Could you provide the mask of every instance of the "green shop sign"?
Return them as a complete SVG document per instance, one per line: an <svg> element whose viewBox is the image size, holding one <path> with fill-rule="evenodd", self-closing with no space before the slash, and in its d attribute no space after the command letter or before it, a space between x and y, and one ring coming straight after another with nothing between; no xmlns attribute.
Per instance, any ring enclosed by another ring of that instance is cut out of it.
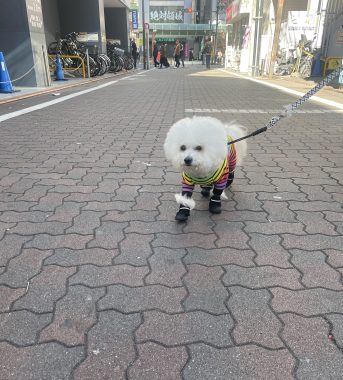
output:
<svg viewBox="0 0 343 380"><path fill-rule="evenodd" d="M162 42L175 42L176 40L176 38L161 37L161 38L158 37L155 39L157 43Z"/></svg>

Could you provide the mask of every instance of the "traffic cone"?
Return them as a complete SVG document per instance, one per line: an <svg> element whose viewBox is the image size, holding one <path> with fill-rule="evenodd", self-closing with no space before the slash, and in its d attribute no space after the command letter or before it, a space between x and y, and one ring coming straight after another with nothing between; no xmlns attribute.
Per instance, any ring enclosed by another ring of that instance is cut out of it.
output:
<svg viewBox="0 0 343 380"><path fill-rule="evenodd" d="M339 88L342 88L343 86L343 68L340 72L339 79L338 77Z"/></svg>
<svg viewBox="0 0 343 380"><path fill-rule="evenodd" d="M61 62L59 55L60 54L56 54L56 59L55 63L56 67L55 74L55 80L58 81L65 81L68 80L64 78L64 74Z"/></svg>
<svg viewBox="0 0 343 380"><path fill-rule="evenodd" d="M2 52L0 52L0 93L10 93L14 92L10 78L8 72L5 62L4 56Z"/></svg>

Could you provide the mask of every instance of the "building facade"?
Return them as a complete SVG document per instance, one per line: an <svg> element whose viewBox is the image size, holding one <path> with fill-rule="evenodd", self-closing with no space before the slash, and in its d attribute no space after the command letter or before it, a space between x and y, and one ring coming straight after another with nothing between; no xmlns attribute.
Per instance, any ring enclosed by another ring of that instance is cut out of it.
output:
<svg viewBox="0 0 343 380"><path fill-rule="evenodd" d="M47 52L47 46L61 36L62 37L71 32L82 33L84 41L93 53L106 53L106 40L110 39L118 41L124 50L129 50L129 0L10 0L0 0L0 42L1 50L4 54L8 71L11 78L19 86L40 87L49 86L51 83Z"/></svg>
<svg viewBox="0 0 343 380"><path fill-rule="evenodd" d="M278 1L274 0L232 0L226 10L227 38L226 66L238 71L252 75L268 73L271 59L271 54L275 25L275 17ZM300 40L311 41L313 49L317 49L324 57L343 57L343 0L285 0L282 14L280 38L278 46L279 50L283 50L292 55Z"/></svg>

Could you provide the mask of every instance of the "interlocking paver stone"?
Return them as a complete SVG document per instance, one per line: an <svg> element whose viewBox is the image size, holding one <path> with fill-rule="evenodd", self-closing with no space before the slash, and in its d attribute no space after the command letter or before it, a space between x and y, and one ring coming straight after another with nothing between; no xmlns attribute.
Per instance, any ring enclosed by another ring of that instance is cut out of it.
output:
<svg viewBox="0 0 343 380"><path fill-rule="evenodd" d="M120 253L114 249L109 250L97 248L92 248L88 249L78 250L65 249L61 248L62 249L56 249L54 254L53 254L45 260L45 264L54 264L62 266L76 266L86 264L93 264L99 266L110 266L114 257Z"/></svg>
<svg viewBox="0 0 343 380"><path fill-rule="evenodd" d="M231 248L221 248L208 250L199 248L187 248L188 255L184 259L185 264L198 264L216 266L214 265L236 264L241 266L248 267L254 266L253 259L255 255L253 251L249 250L239 250Z"/></svg>
<svg viewBox="0 0 343 380"><path fill-rule="evenodd" d="M138 353L138 358L131 367L128 372L128 378L131 380L158 380L162 379L167 380L182 380L181 371L188 359L188 355L185 347L166 348L155 343L150 342L137 345Z"/></svg>
<svg viewBox="0 0 343 380"><path fill-rule="evenodd" d="M83 286L74 286L69 288L68 293L61 299L57 301L54 313L54 321L42 331L40 335L40 342L51 341L57 341L69 346L80 345L85 344L85 335L87 331L96 321L96 303L105 293L105 289L90 289Z"/></svg>
<svg viewBox="0 0 343 380"><path fill-rule="evenodd" d="M113 249L118 248L118 243L124 238L123 230L127 225L127 223L103 222L100 227L95 230L95 238L87 244L89 248L94 247L109 249Z"/></svg>
<svg viewBox="0 0 343 380"><path fill-rule="evenodd" d="M277 318L270 309L269 304L271 297L267 290L252 290L236 286L230 288L230 297L227 304L235 319L236 323L232 333L233 337L237 343L241 344L246 343L255 343L271 349L279 348L284 346L278 335L281 328L281 324Z"/></svg>
<svg viewBox="0 0 343 380"><path fill-rule="evenodd" d="M330 313L341 313L343 309L343 293L336 291L318 288L301 290L296 291L280 288L274 288L270 290L273 292L272 307L276 312L292 312L301 314L307 316Z"/></svg>
<svg viewBox="0 0 343 380"><path fill-rule="evenodd" d="M337 202L331 202L333 201L327 202L319 201L297 202L293 201L295 202L289 202L289 208L294 211L302 211L313 212L330 211L337 212L341 211L341 204Z"/></svg>
<svg viewBox="0 0 343 380"><path fill-rule="evenodd" d="M186 269L182 261L183 257L187 254L184 249L170 249L162 247L158 247L153 249L153 255L148 258L151 271L145 279L146 283L151 284L159 284L168 286L172 287L183 286L182 278L186 271Z"/></svg>
<svg viewBox="0 0 343 380"><path fill-rule="evenodd" d="M105 216L105 212L83 211L80 215L76 216L73 220L73 225L67 229L66 233L74 233L84 235L92 234L95 231L93 230L97 228L101 225L100 219L104 214Z"/></svg>
<svg viewBox="0 0 343 380"><path fill-rule="evenodd" d="M282 245L287 249L295 249L312 250L331 249L329 248L336 249L341 249L343 245L343 236L330 236L317 234L313 235L301 236L296 236L289 234L282 235L283 239Z"/></svg>
<svg viewBox="0 0 343 380"><path fill-rule="evenodd" d="M120 242L119 247L120 254L114 259L114 264L119 264L123 263L133 265L147 265L147 259L152 253L151 243L154 238L154 235L143 235L132 233L134 234L126 234L124 240Z"/></svg>
<svg viewBox="0 0 343 380"><path fill-rule="evenodd" d="M251 288L261 288L277 286L293 289L299 289L303 287L300 283L300 274L297 270L293 269L277 268L270 266L257 267L245 268L234 265L229 265L224 267L226 271L225 275L223 277L223 281L226 286L239 285Z"/></svg>
<svg viewBox="0 0 343 380"><path fill-rule="evenodd" d="M200 311L193 311L185 313L170 315L156 311L144 312L144 321L137 331L136 336L138 342L144 342L149 340L153 340L167 346L182 345L200 341L220 347L224 347L232 344L229 332L233 325L233 321L229 315L222 315L216 316Z"/></svg>
<svg viewBox="0 0 343 380"><path fill-rule="evenodd" d="M181 304L186 295L186 291L183 287L175 288L170 288L159 285L151 285L140 287L129 287L121 285L113 285L108 287L107 295L98 302L99 310L104 310L113 309L125 313L129 313L147 310L160 310L169 313L184 311Z"/></svg>
<svg viewBox="0 0 343 380"><path fill-rule="evenodd" d="M140 225L138 221L147 222L154 221L158 214L157 210L151 211L140 210L130 211L119 211L116 210L112 211L108 211L106 215L101 220L108 221L106 220L120 222L129 221L133 221L128 228L128 232L136 232ZM144 233L144 230L141 229L137 232Z"/></svg>
<svg viewBox="0 0 343 380"><path fill-rule="evenodd" d="M0 242L0 265L2 266L6 266L10 259L20 254L23 244L29 241L32 237L16 235L15 234L11 234L9 235L5 235Z"/></svg>
<svg viewBox="0 0 343 380"><path fill-rule="evenodd" d="M216 246L220 248L221 247L227 247L239 249L245 249L249 248L247 243L249 239L248 235L243 230L244 226L243 223L237 222L218 221L213 229L219 238L216 242Z"/></svg>
<svg viewBox="0 0 343 380"><path fill-rule="evenodd" d="M30 280L29 286L25 295L14 303L13 310L27 309L38 313L49 312L53 312L55 302L66 292L66 280L75 272L75 268L64 268L52 265L43 268L42 272Z"/></svg>
<svg viewBox="0 0 343 380"><path fill-rule="evenodd" d="M202 344L190 345L190 351L191 359L187 364L183 372L185 380L212 379L224 380L229 379L247 379L266 380L279 379L288 380L293 379L292 372L295 362L291 354L285 349L273 351L252 345L222 349L219 349Z"/></svg>
<svg viewBox="0 0 343 380"><path fill-rule="evenodd" d="M56 379L63 380L69 379L71 371L83 358L84 352L84 348L80 347L67 348L56 343L51 343L19 348L13 346L3 341L0 345L0 371L2 379L13 380Z"/></svg>
<svg viewBox="0 0 343 380"><path fill-rule="evenodd" d="M215 248L214 243L216 236L210 235L204 235L196 233L181 234L159 233L156 238L152 243L152 247L157 247L161 246L169 248L180 248L195 247L211 249L211 248Z"/></svg>
<svg viewBox="0 0 343 380"><path fill-rule="evenodd" d="M75 234L54 235L44 234L39 234L34 236L31 242L26 243L26 247L31 247L43 250L46 250L60 248L81 249L85 248L87 242L93 239L93 235L84 235L86 236Z"/></svg>
<svg viewBox="0 0 343 380"><path fill-rule="evenodd" d="M226 290L221 281L221 277L224 272L222 268L218 267L206 267L196 264L189 266L189 269L183 280L184 283L188 291L188 295L183 304L186 310L201 310L217 314L228 312L225 306L225 301L228 296L227 290Z"/></svg>
<svg viewBox="0 0 343 380"><path fill-rule="evenodd" d="M335 379L341 377L343 370L343 353L328 339L329 327L327 323L321 318L306 318L292 314L287 314L280 316L285 325L281 335L292 350L298 359L298 366L296 370L297 377L303 379Z"/></svg>
<svg viewBox="0 0 343 380"><path fill-rule="evenodd" d="M10 260L7 268L6 272L0 275L0 283L13 287L26 287L29 279L40 272L43 260L52 254L52 251L41 251L34 249L23 249L22 253Z"/></svg>
<svg viewBox="0 0 343 380"><path fill-rule="evenodd" d="M258 233L267 235L271 235L283 233L290 233L296 235L303 235L305 234L304 230L304 226L300 223L291 223L276 221L264 223L252 222L247 221L244 230L245 232L254 233Z"/></svg>
<svg viewBox="0 0 343 380"><path fill-rule="evenodd" d="M59 235L63 234L66 229L70 226L70 223L50 222L46 222L48 221L42 223L38 222L19 222L15 227L11 228L11 233L16 233L22 235L50 234L51 235Z"/></svg>
<svg viewBox="0 0 343 380"><path fill-rule="evenodd" d="M99 313L98 322L88 333L88 353L86 358L74 372L74 378L77 380L93 380L97 378L104 379L124 379L125 370L134 360L136 355L134 345L133 334L141 322L141 318L139 314L124 315L115 311L104 311Z"/></svg>
<svg viewBox="0 0 343 380"><path fill-rule="evenodd" d="M336 267L343 267L343 250L335 250L327 249L329 250L324 250L325 253L328 257L327 261L331 266Z"/></svg>
<svg viewBox="0 0 343 380"><path fill-rule="evenodd" d="M317 212L309 212L299 211L295 213L297 214L297 219L305 225L305 231L309 234L323 233L324 230L326 235L337 235L337 232L335 230L335 225L329 222L324 219L324 214Z"/></svg>
<svg viewBox="0 0 343 380"><path fill-rule="evenodd" d="M252 234L251 232L249 244L254 250L258 254L254 261L259 265L271 265L284 268L288 268L292 266L289 261L290 256L286 249L281 245L281 238L276 235L268 236L261 234Z"/></svg>
<svg viewBox="0 0 343 380"><path fill-rule="evenodd" d="M5 312L10 310L10 307L13 302L22 296L25 292L25 288L12 289L12 288L5 286L0 285L0 295L1 293L0 302L0 312Z"/></svg>
<svg viewBox="0 0 343 380"><path fill-rule="evenodd" d="M156 221L150 222L132 221L128 227L125 230L126 233L149 234L156 233L182 233L184 226L173 221L162 221L154 222Z"/></svg>
<svg viewBox="0 0 343 380"><path fill-rule="evenodd" d="M36 222L42 222L46 220L46 214L45 212L35 211L22 212L10 211L7 211L0 213L0 221L10 223L16 223L21 221Z"/></svg>
<svg viewBox="0 0 343 380"><path fill-rule="evenodd" d="M296 222L296 217L294 212L289 208L287 204L283 202L271 201L264 201L262 207L269 215L268 219L273 222L278 221L286 222L293 223L291 222Z"/></svg>
<svg viewBox="0 0 343 380"><path fill-rule="evenodd" d="M51 322L52 314L44 314L40 315L24 310L22 311L16 311L8 313L0 314L0 340L5 340L16 345L20 346L31 345L36 343L38 332Z"/></svg>
<svg viewBox="0 0 343 380"><path fill-rule="evenodd" d="M69 279L69 284L82 284L91 287L97 287L115 284L121 284L129 286L143 286L143 279L149 271L149 267L136 267L124 264L124 265L100 267L92 265L83 265L76 274Z"/></svg>
<svg viewBox="0 0 343 380"><path fill-rule="evenodd" d="M305 251L293 250L292 252L291 250L292 256L291 262L303 273L301 281L307 287L319 287L339 290L343 290L343 284L340 279L340 274L325 262L326 256L322 252L316 251Z"/></svg>

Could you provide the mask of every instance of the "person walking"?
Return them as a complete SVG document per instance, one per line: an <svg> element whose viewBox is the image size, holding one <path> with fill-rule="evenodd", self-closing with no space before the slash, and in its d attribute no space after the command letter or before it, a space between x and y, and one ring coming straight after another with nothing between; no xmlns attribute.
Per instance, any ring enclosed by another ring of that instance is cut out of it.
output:
<svg viewBox="0 0 343 380"><path fill-rule="evenodd" d="M212 51L213 50L212 43L209 37L205 43L204 50L203 48L203 53L205 56L206 64L206 68L209 69L210 69L210 63Z"/></svg>
<svg viewBox="0 0 343 380"><path fill-rule="evenodd" d="M185 55L184 46L181 42L180 45L180 58L182 65L183 69L184 67L184 61Z"/></svg>
<svg viewBox="0 0 343 380"><path fill-rule="evenodd" d="M176 40L175 48L174 49L174 53L175 65L178 69L180 65L180 51L181 47L179 41L180 40Z"/></svg>
<svg viewBox="0 0 343 380"><path fill-rule="evenodd" d="M154 66L156 67L158 66L158 62L157 58L158 54L158 49L157 44L155 44L153 50L153 54Z"/></svg>
<svg viewBox="0 0 343 380"><path fill-rule="evenodd" d="M160 67L158 68L162 69L163 65L166 67L169 67L169 63L166 56L166 44L163 44L162 42L160 49Z"/></svg>
<svg viewBox="0 0 343 380"><path fill-rule="evenodd" d="M131 49L132 55L134 62L134 69L136 69L137 55L137 46L135 42L135 39L133 39L131 45Z"/></svg>

